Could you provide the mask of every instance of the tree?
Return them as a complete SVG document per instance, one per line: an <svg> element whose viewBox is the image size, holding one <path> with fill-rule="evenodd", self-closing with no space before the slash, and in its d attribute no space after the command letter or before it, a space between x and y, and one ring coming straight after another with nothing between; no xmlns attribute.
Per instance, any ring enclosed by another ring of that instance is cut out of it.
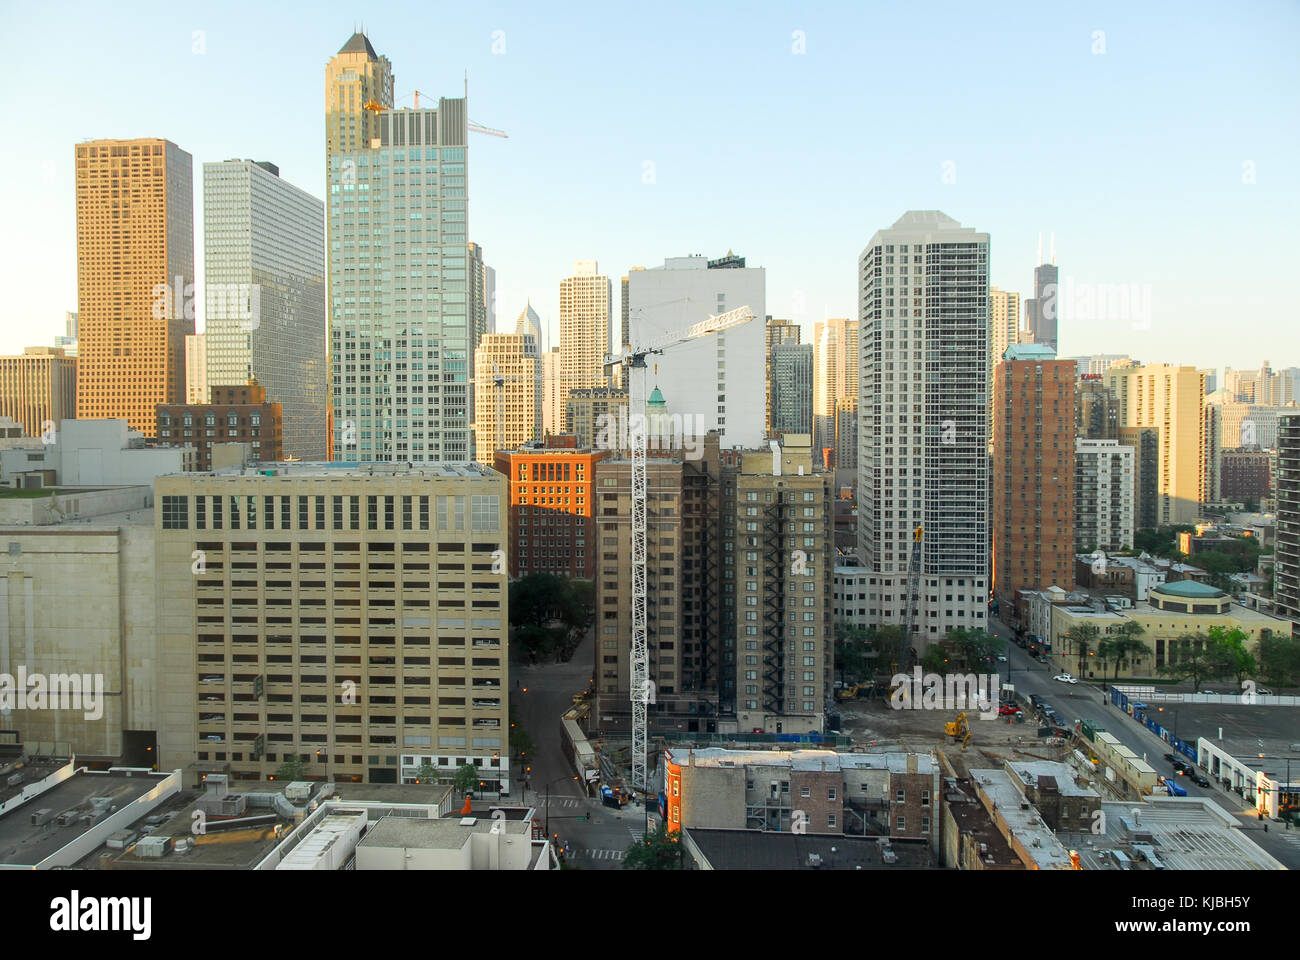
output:
<svg viewBox="0 0 1300 960"><path fill-rule="evenodd" d="M1169 660L1158 668L1159 673L1179 679L1192 679L1195 693L1203 681L1222 674L1222 663L1206 650L1206 636L1201 634L1183 634L1169 645Z"/></svg>
<svg viewBox="0 0 1300 960"><path fill-rule="evenodd" d="M289 782L302 781L306 774L306 767L299 754L286 754L275 774L275 779Z"/></svg>
<svg viewBox="0 0 1300 960"><path fill-rule="evenodd" d="M454 776L452 783L454 788L462 797L467 795L477 788L480 782L478 769L473 763L466 763L459 768Z"/></svg>
<svg viewBox="0 0 1300 960"><path fill-rule="evenodd" d="M1113 662L1115 666L1114 681L1118 681L1121 662L1130 659L1135 669L1137 664L1149 651L1146 642L1139 638L1146 631L1138 622L1129 620L1120 625L1116 630L1115 634L1100 641L1097 650L1098 656L1107 663Z"/></svg>
<svg viewBox="0 0 1300 960"><path fill-rule="evenodd" d="M925 673L944 673L949 661L947 657L938 645L931 645L925 655L921 658L920 665Z"/></svg>
<svg viewBox="0 0 1300 960"><path fill-rule="evenodd" d="M1061 637L1070 641L1071 645L1071 651L1077 654L1079 665L1076 673L1081 677L1087 676L1086 667L1086 660L1088 655L1095 647L1101 632L1096 625L1089 623L1082 623L1073 627Z"/></svg>
<svg viewBox="0 0 1300 960"><path fill-rule="evenodd" d="M628 850L623 863L623 869L640 870L684 870L684 851L679 841L668 835L666 824L660 824L655 831L645 833L642 840L634 843Z"/></svg>
<svg viewBox="0 0 1300 960"><path fill-rule="evenodd" d="M1248 634L1236 627L1215 626L1210 628L1208 634L1212 655L1216 661L1222 664L1223 672L1232 674L1240 685L1247 676L1255 674L1258 669L1256 659L1245 649L1245 642L1249 639Z"/></svg>
<svg viewBox="0 0 1300 960"><path fill-rule="evenodd" d="M419 784L436 784L438 781L438 774L436 769L430 762L423 762L416 772L416 779Z"/></svg>
<svg viewBox="0 0 1300 960"><path fill-rule="evenodd" d="M518 718L516 706L513 702L509 708L509 720L510 724L509 745L514 755L519 758L524 758L534 750L534 743Z"/></svg>
<svg viewBox="0 0 1300 960"><path fill-rule="evenodd" d="M867 637L867 629L842 622L835 625L836 635L834 657L835 668L841 681L845 680L846 673L857 680L866 675L869 649Z"/></svg>
<svg viewBox="0 0 1300 960"><path fill-rule="evenodd" d="M1261 632L1258 649L1259 673L1264 680L1280 687L1300 686L1300 638L1279 634L1266 630Z"/></svg>

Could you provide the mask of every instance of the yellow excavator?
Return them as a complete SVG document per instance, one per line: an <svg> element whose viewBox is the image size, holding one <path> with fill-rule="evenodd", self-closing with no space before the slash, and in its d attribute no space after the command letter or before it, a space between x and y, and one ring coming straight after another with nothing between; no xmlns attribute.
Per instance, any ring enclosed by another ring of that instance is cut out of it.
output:
<svg viewBox="0 0 1300 960"><path fill-rule="evenodd" d="M836 700L843 701L854 699L859 696L861 688L861 684L853 684L836 690L834 694Z"/></svg>
<svg viewBox="0 0 1300 960"><path fill-rule="evenodd" d="M961 712L954 721L945 724L945 734L961 740L963 752L965 750L971 738L972 734L967 719L966 712Z"/></svg>

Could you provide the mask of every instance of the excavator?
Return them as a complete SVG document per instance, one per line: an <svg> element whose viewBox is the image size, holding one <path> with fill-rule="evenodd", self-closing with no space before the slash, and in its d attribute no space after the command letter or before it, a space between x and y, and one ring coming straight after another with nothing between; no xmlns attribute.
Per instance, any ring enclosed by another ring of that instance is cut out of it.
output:
<svg viewBox="0 0 1300 960"><path fill-rule="evenodd" d="M945 723L945 734L961 740L963 752L966 749L972 735L967 719L967 713L961 712L954 721Z"/></svg>

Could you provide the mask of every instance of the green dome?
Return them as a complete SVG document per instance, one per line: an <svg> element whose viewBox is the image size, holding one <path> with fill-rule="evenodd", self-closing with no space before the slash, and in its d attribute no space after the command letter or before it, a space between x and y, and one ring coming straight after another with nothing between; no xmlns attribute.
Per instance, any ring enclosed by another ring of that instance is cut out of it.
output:
<svg viewBox="0 0 1300 960"><path fill-rule="evenodd" d="M1184 598L1195 599L1223 598L1227 596L1225 592L1213 586L1192 580L1181 580L1175 582L1162 584L1152 589L1165 595Z"/></svg>
<svg viewBox="0 0 1300 960"><path fill-rule="evenodd" d="M651 406L662 407L666 406L666 402L659 388L656 386L652 391L647 401L647 406Z"/></svg>

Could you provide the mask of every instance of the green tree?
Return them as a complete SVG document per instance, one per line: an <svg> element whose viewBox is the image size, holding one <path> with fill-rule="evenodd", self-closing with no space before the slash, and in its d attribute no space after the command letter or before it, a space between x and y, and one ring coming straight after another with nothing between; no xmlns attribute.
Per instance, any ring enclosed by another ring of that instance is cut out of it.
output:
<svg viewBox="0 0 1300 960"><path fill-rule="evenodd" d="M291 782L304 780L306 774L306 766L299 754L286 754L275 774L275 779Z"/></svg>
<svg viewBox="0 0 1300 960"><path fill-rule="evenodd" d="M455 790L463 797L476 790L480 782L479 771L473 763L466 763L459 768L453 778L452 784Z"/></svg>
<svg viewBox="0 0 1300 960"><path fill-rule="evenodd" d="M1236 627L1214 626L1207 632L1213 657L1223 665L1223 672L1234 676L1239 686L1247 676L1255 674L1258 670L1258 665L1253 655L1246 649L1245 644L1249 637L1244 631Z"/></svg>
<svg viewBox="0 0 1300 960"><path fill-rule="evenodd" d="M1267 682L1280 687L1300 686L1300 638L1278 634L1267 630L1261 632L1258 649L1259 675Z"/></svg>
<svg viewBox="0 0 1300 960"><path fill-rule="evenodd" d="M436 784L438 781L438 773L435 767L429 762L425 762L420 765L416 772L416 779L419 784Z"/></svg>
<svg viewBox="0 0 1300 960"><path fill-rule="evenodd" d="M867 629L842 622L835 625L836 637L834 656L834 665L840 680L844 681L847 675L857 680L866 676L869 658L870 648Z"/></svg>
<svg viewBox="0 0 1300 960"><path fill-rule="evenodd" d="M654 831L645 833L642 840L634 843L628 850L623 863L623 869L638 870L684 870L684 851L679 841L668 835L666 825L661 823Z"/></svg>
<svg viewBox="0 0 1300 960"><path fill-rule="evenodd" d="M920 665L925 673L945 673L948 667L949 659L944 652L937 644L932 644L920 661Z"/></svg>
<svg viewBox="0 0 1300 960"><path fill-rule="evenodd" d="M518 717L516 705L512 702L509 708L509 721L510 725L509 746L515 757L523 759L534 752L534 744Z"/></svg>
<svg viewBox="0 0 1300 960"><path fill-rule="evenodd" d="M1072 651L1078 658L1077 676L1086 677L1086 661L1089 653L1095 650L1101 631L1096 625L1089 623L1082 623L1073 627L1061 637L1070 641Z"/></svg>
<svg viewBox="0 0 1300 960"><path fill-rule="evenodd" d="M1114 634L1103 639L1098 643L1097 654L1104 662L1114 664L1114 680L1118 682L1122 661L1130 660L1135 670L1140 661L1150 652L1146 642L1141 639L1144 629L1138 622L1129 620L1120 625Z"/></svg>
<svg viewBox="0 0 1300 960"><path fill-rule="evenodd" d="M1157 669L1160 674L1180 679L1192 679L1194 687L1194 692L1199 691L1200 684L1208 679L1222 675L1223 664L1207 647L1207 638L1202 634L1184 634L1168 645L1169 660Z"/></svg>

